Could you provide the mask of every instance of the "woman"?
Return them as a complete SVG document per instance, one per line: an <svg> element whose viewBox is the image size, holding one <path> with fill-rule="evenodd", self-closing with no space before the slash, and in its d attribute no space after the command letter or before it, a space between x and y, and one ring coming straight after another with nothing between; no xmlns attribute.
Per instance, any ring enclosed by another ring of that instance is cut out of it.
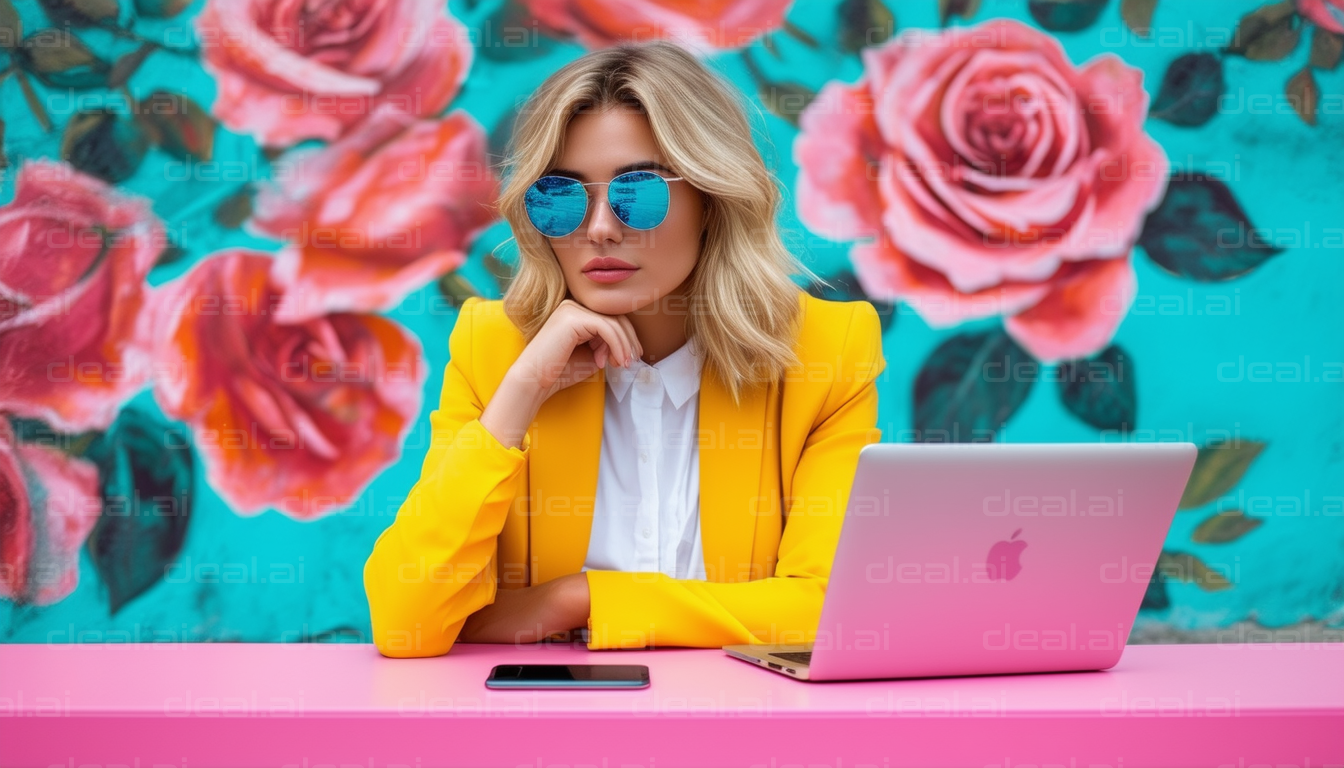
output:
<svg viewBox="0 0 1344 768"><path fill-rule="evenodd" d="M450 358L422 474L365 565L375 646L386 656L411 657L446 654L455 642L533 642L586 628L588 649L813 641L860 448L878 440L876 376L884 369L878 315L869 303L815 299L790 280L793 273L816 277L783 247L774 220L781 196L757 151L733 87L674 44L657 42L594 50L544 81L518 119L500 204L521 249L518 271L502 301L467 300L449 338Z"/></svg>

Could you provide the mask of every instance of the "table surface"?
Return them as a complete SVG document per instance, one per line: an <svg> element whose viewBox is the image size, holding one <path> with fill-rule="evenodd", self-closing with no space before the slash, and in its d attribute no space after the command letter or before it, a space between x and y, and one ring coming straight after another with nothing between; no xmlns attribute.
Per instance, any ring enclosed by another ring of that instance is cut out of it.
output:
<svg viewBox="0 0 1344 768"><path fill-rule="evenodd" d="M315 765L342 750L360 756L359 766L405 764L592 765L596 766L749 765L862 765L1013 765L1058 758L1058 765L1122 765L1252 765L1255 760L1316 766L1344 760L1344 644L1129 645L1115 668L1094 672L811 683L788 678L710 649L675 648L590 652L582 644L498 645L457 644L445 657L385 659L369 644L200 644L0 645L0 744L0 766L71 764L159 759L190 765ZM507 663L645 664L650 668L651 687L632 690L490 690L483 683L493 665ZM650 743L671 733L680 737L655 750Z"/></svg>

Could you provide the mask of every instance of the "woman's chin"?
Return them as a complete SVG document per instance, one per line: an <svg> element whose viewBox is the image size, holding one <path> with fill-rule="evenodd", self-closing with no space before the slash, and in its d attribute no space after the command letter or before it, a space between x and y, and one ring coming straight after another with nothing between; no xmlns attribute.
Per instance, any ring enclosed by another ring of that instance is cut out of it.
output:
<svg viewBox="0 0 1344 768"><path fill-rule="evenodd" d="M638 288L615 284L611 285L589 287L576 292L571 289L571 293L578 302L592 311L606 315L623 315L641 310L653 304L657 298Z"/></svg>

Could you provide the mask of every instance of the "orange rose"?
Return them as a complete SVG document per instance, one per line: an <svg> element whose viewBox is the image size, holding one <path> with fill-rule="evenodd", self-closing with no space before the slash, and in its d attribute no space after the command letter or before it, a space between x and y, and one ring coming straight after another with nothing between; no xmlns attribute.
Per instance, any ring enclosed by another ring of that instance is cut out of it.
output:
<svg viewBox="0 0 1344 768"><path fill-rule="evenodd" d="M418 340L394 322L378 316L341 313L319 316L294 324L279 322L273 313L282 296L270 277L271 257L239 249L220 252L195 265L188 274L156 291L155 396L164 412L189 424L207 468L208 481L238 513L251 514L270 506L301 520L350 503L378 473L398 459L405 432L419 413L425 372Z"/></svg>

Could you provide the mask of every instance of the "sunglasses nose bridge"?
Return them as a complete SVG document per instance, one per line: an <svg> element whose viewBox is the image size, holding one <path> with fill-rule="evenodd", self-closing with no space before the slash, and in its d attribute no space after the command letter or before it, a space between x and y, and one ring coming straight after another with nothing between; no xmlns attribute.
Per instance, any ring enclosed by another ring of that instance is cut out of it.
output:
<svg viewBox="0 0 1344 768"><path fill-rule="evenodd" d="M585 212L585 218L581 225L591 228L600 223L603 228L609 231L619 238L624 223L618 215L609 198L610 182L595 182L601 188L594 192L589 192L589 203L588 208Z"/></svg>

